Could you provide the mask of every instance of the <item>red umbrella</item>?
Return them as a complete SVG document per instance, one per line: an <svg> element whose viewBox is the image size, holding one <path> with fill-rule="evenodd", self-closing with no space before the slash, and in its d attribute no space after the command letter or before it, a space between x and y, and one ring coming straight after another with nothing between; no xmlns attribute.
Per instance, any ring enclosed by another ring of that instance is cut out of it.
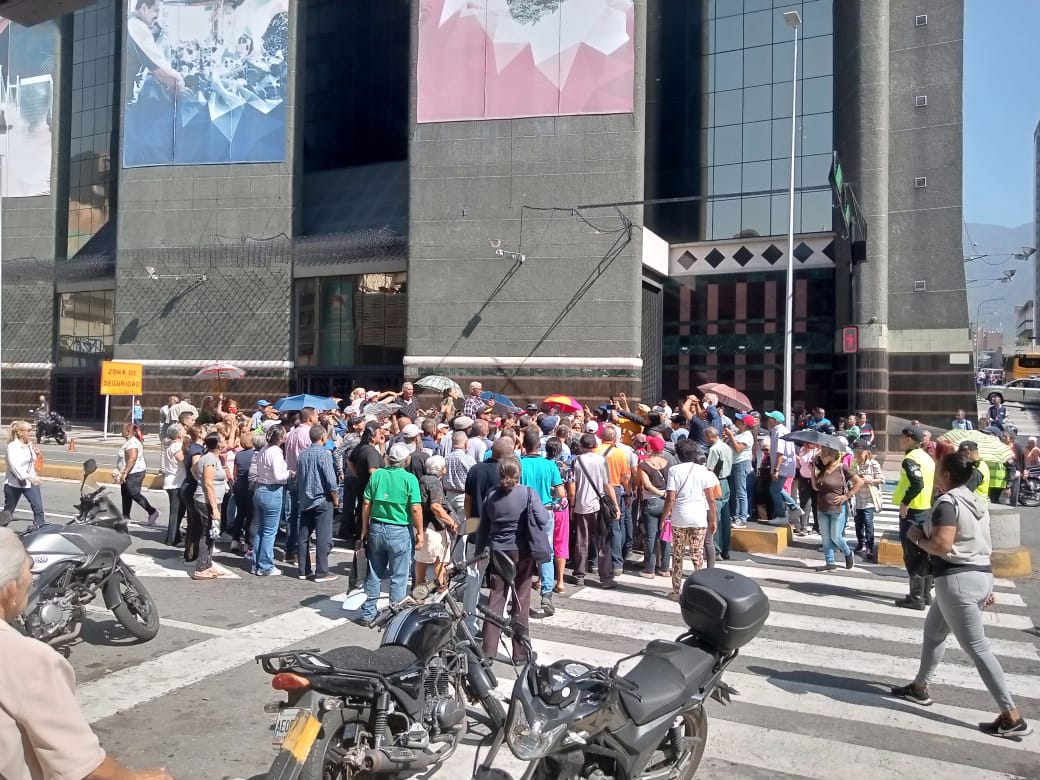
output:
<svg viewBox="0 0 1040 780"><path fill-rule="evenodd" d="M709 383L698 388L705 392L710 392L716 395L721 405L743 412L749 412L754 408L746 395L732 387L722 383Z"/></svg>
<svg viewBox="0 0 1040 780"><path fill-rule="evenodd" d="M558 394L553 394L543 400L543 405L548 406L554 406L574 412L580 411L584 408L576 399L568 395Z"/></svg>

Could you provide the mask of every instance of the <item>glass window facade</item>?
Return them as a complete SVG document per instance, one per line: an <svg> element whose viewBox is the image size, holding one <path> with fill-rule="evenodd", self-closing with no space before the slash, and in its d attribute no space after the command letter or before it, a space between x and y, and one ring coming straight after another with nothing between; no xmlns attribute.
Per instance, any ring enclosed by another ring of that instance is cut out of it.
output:
<svg viewBox="0 0 1040 780"><path fill-rule="evenodd" d="M102 360L112 360L113 354L114 289L60 294L57 301L58 329L58 367L72 369L99 369Z"/></svg>
<svg viewBox="0 0 1040 780"><path fill-rule="evenodd" d="M407 274L372 274L298 279L295 283L296 325L296 367L301 368L339 368L392 365L400 365L405 354L407 313Z"/></svg>
<svg viewBox="0 0 1040 780"><path fill-rule="evenodd" d="M702 182L708 196L698 240L722 240L743 236L784 234L789 224L789 196L783 195L720 198L725 195L788 188L790 180L792 81L794 61L793 29L783 20L784 11L797 10L804 21L799 48L798 139L795 168L796 188L826 185L833 144L833 8L830 0L770 4L751 0L703 3L706 49L702 59L706 75L707 117L700 135L704 152ZM832 229L830 193L796 193L795 232L820 232Z"/></svg>
<svg viewBox="0 0 1040 780"><path fill-rule="evenodd" d="M803 20L799 46L798 117L795 187L826 186L833 146L833 0L700 0L662 0L651 14L648 27L647 136L647 198L668 198L705 194L707 201L647 207L647 224L672 243L730 239L743 235L781 235L787 232L789 195L758 196L741 194L788 188L790 177L791 126L794 31L783 20L784 11L798 10ZM795 228L798 233L825 232L832 230L830 195L823 193L796 193Z"/></svg>
<svg viewBox="0 0 1040 780"><path fill-rule="evenodd" d="M104 227L115 212L114 197L115 177L111 172L111 162L116 141L114 129L118 123L117 84L113 76L118 70L118 53L120 45L118 3L114 0L100 0L94 5L75 12L72 21L72 55L73 59L70 121L69 214L67 256L72 258Z"/></svg>

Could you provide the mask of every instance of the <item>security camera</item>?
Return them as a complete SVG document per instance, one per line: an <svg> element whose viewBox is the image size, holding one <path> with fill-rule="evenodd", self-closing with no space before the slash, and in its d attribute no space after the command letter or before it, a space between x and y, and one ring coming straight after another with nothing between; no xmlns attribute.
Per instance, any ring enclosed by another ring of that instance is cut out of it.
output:
<svg viewBox="0 0 1040 780"><path fill-rule="evenodd" d="M155 267L150 266L146 266L145 270L149 278L154 280L158 278Z"/></svg>
<svg viewBox="0 0 1040 780"><path fill-rule="evenodd" d="M504 256L505 252L501 249L496 249L495 253L497 257L498 256Z"/></svg>
<svg viewBox="0 0 1040 780"><path fill-rule="evenodd" d="M873 316L869 318L868 323L869 324L875 324L879 321L877 316Z"/></svg>

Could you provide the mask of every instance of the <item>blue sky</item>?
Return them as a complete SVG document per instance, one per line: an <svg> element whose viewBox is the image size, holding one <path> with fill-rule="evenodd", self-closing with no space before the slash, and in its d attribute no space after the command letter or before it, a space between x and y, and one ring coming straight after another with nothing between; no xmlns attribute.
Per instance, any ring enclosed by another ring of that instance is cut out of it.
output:
<svg viewBox="0 0 1040 780"><path fill-rule="evenodd" d="M965 67L964 104L964 218L967 222L1016 226L1033 220L1034 165L1033 133L1040 118L1040 79L1038 75L1036 48L1040 35L1040 0L967 0L965 7L964 63Z"/></svg>

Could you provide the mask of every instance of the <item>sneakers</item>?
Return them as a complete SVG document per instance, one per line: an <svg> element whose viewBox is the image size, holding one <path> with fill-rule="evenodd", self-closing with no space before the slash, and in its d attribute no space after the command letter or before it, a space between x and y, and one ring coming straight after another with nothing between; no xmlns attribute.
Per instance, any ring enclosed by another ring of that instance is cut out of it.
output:
<svg viewBox="0 0 1040 780"><path fill-rule="evenodd" d="M1024 719L1020 717L1017 721L1013 722L1009 721L1004 714L1000 714L993 722L978 723L978 727L983 733L993 736L1008 739L1020 739L1032 733L1032 729Z"/></svg>
<svg viewBox="0 0 1040 780"><path fill-rule="evenodd" d="M907 596L894 601L895 606L902 608L912 609L918 611L924 611L926 607L923 600Z"/></svg>
<svg viewBox="0 0 1040 780"><path fill-rule="evenodd" d="M845 560L845 565L846 569L853 569L855 565L855 555L851 552L844 556Z"/></svg>
<svg viewBox="0 0 1040 780"><path fill-rule="evenodd" d="M903 686L891 687L890 694L895 697L904 699L922 706L931 706L933 702L926 689L920 690L914 688L913 684L908 684ZM980 724L979 728L985 731L983 727L990 724ZM1019 722L1024 723L1024 721Z"/></svg>
<svg viewBox="0 0 1040 780"><path fill-rule="evenodd" d="M148 526L155 526L160 518L160 513L157 509L153 509L153 510L148 516L146 521Z"/></svg>
<svg viewBox="0 0 1040 780"><path fill-rule="evenodd" d="M270 570L266 571L257 571L257 576L265 577L272 576L278 576L282 575L281 570L275 567Z"/></svg>
<svg viewBox="0 0 1040 780"><path fill-rule="evenodd" d="M555 608L552 601L552 593L546 593L541 595L541 610L544 616L549 617L553 616L555 613Z"/></svg>
<svg viewBox="0 0 1040 780"><path fill-rule="evenodd" d="M747 523L745 519L741 518L742 519L733 519L731 526L733 528L747 528Z"/></svg>
<svg viewBox="0 0 1040 780"><path fill-rule="evenodd" d="M822 568L817 571L824 572L831 572L836 571L838 567L833 563L826 563Z"/></svg>
<svg viewBox="0 0 1040 780"><path fill-rule="evenodd" d="M316 583L326 583L334 581L338 579L338 575L332 574L327 574L320 576L315 576L312 580Z"/></svg>
<svg viewBox="0 0 1040 780"><path fill-rule="evenodd" d="M618 587L617 582L612 579L610 580L601 580L599 584L600 584L600 588L608 590L614 589Z"/></svg>

